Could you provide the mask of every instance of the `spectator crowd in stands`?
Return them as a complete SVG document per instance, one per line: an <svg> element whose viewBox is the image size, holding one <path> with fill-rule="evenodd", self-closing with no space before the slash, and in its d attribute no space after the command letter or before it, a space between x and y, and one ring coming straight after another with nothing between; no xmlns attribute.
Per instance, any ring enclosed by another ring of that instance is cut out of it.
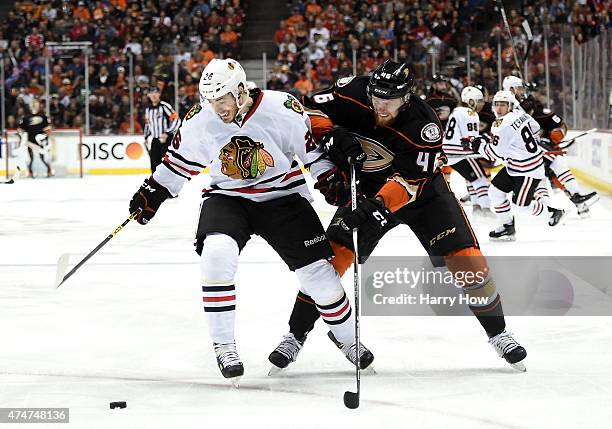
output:
<svg viewBox="0 0 612 429"><path fill-rule="evenodd" d="M49 57L51 122L54 128L84 127L85 65L83 53L79 50L60 50L45 46L45 42L92 42L89 58L90 112L90 129L92 134L130 133L129 69L131 55L133 60L135 116L134 133L142 132L144 110L148 104L147 94L150 86L158 86L162 91L162 99L174 105L177 90L181 117L199 99L197 85L203 68L217 55L236 57L245 18L246 3L239 0L32 0L16 1L6 20L0 26L0 48L6 76L6 128L14 128L34 97L45 98L45 55ZM174 67L175 55L178 62L178 89L174 84Z"/></svg>
<svg viewBox="0 0 612 429"><path fill-rule="evenodd" d="M470 45L471 81L482 84L492 92L498 89L497 42L502 44L502 74L506 75L516 71L511 42L507 36L494 0L438 0L434 1L402 0L389 1L327 0L296 0L290 3L291 15L282 21L275 35L278 51L277 59L268 82L268 88L289 90L304 94L328 85L340 77L356 74L367 74L385 59L391 57L412 63L417 79L417 93L424 94L432 71L433 55L439 71L441 62L448 60L459 64L446 71L459 88L467 84L466 47ZM529 78L540 86L544 84L544 58L542 38L545 21L551 26L549 52L552 61L559 61L559 40L573 22L575 42L581 44L611 26L612 0L522 0L517 8L508 10L508 20L520 55L524 53L527 43L522 24L524 20L528 21L535 36L529 63ZM505 2L516 6L518 2Z"/></svg>
<svg viewBox="0 0 612 429"><path fill-rule="evenodd" d="M198 98L198 83L202 69L216 56L239 58L239 41L243 30L248 2L244 0L26 0L16 2L8 17L0 26L0 52L4 61L7 128L14 128L33 98L45 95L45 55L49 57L51 121L54 127L84 127L85 72L89 78L90 129L92 133L130 133L129 69L131 56L133 63L135 116L134 132L141 133L148 89L152 86L160 87L163 99L173 105L177 90L181 117ZM459 87L467 84L466 47L470 46L471 79L494 92L498 87L497 42L502 43L502 74L515 70L512 48L493 0L288 0L289 14L273 35L279 51L267 81L267 88L305 94L329 85L342 76L368 73L388 57L412 63L417 79L417 93L424 93L432 72L432 57L438 70L443 63L454 64L446 71ZM544 78L544 56L542 38L545 22L549 25L549 55L552 65L561 63L559 40L573 23L573 37L578 44L585 42L611 27L612 0L523 0L508 2L508 18L519 53L527 46L521 23L527 19L535 36L529 63L529 78L542 86ZM75 42L92 41L88 71L81 50L61 51L44 46L46 42ZM178 64L178 88L174 83L175 58ZM552 81L558 85L559 73L553 74Z"/></svg>

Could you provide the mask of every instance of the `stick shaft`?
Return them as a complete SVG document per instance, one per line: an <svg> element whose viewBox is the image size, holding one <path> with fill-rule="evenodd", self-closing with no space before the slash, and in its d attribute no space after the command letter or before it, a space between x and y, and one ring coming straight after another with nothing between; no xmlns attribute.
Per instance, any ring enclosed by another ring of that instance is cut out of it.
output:
<svg viewBox="0 0 612 429"><path fill-rule="evenodd" d="M517 51L515 46L514 41L509 24L507 18L504 6L502 0L496 0L496 1L501 12L505 28L509 38L511 42L514 60L515 60L515 64L518 70L519 76L522 81L524 81L523 73L519 61Z"/></svg>
<svg viewBox="0 0 612 429"><path fill-rule="evenodd" d="M103 247L117 234L132 220L137 217L141 210L138 210L133 213L119 226L112 232L100 243L87 255L80 261L64 276L62 280L57 286L58 287L60 286L69 278L84 264Z"/></svg>
<svg viewBox="0 0 612 429"><path fill-rule="evenodd" d="M356 353L356 379L357 393L359 396L360 390L360 318L359 314L360 310L360 280L361 274L359 262L358 229L354 228L352 231L352 236L354 252L354 273L355 317L355 331ZM357 197L356 176L354 164L350 163L351 185L351 204L352 210L357 210Z"/></svg>

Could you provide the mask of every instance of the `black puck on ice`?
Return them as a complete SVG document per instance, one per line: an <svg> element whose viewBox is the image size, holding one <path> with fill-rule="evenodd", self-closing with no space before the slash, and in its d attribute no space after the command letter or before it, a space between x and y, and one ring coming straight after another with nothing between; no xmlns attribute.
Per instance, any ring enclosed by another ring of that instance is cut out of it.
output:
<svg viewBox="0 0 612 429"><path fill-rule="evenodd" d="M110 402L110 409L113 409L118 408L122 409L127 407L127 405L125 401L118 401L116 402Z"/></svg>

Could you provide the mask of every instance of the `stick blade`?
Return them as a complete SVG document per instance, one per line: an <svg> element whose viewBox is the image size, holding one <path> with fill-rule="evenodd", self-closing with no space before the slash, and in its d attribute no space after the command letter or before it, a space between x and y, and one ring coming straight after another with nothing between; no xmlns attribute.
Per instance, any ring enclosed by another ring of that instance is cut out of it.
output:
<svg viewBox="0 0 612 429"><path fill-rule="evenodd" d="M355 409L359 407L360 401L359 393L349 392L351 391L345 391L343 399L344 400L344 404L347 408L351 409Z"/></svg>
<svg viewBox="0 0 612 429"><path fill-rule="evenodd" d="M55 288L59 288L63 282L63 280L66 274L68 269L69 259L69 254L62 254L59 258L57 264L56 273Z"/></svg>

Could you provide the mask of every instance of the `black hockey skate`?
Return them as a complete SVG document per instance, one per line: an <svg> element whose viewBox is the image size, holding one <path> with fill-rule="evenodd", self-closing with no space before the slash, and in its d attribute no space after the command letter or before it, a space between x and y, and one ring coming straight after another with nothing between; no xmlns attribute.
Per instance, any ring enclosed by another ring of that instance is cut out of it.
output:
<svg viewBox="0 0 612 429"><path fill-rule="evenodd" d="M230 379L233 385L237 388L241 376L244 374L244 368L237 352L235 343L231 343L223 344L215 343L214 348L219 368L224 378Z"/></svg>
<svg viewBox="0 0 612 429"><path fill-rule="evenodd" d="M350 345L341 343L337 340L331 331L328 331L328 336L333 343L341 350L349 361L355 366L356 360L356 350L357 348L355 343ZM360 346L360 369L364 370L368 368L372 363L374 359L374 355L362 344Z"/></svg>
<svg viewBox="0 0 612 429"><path fill-rule="evenodd" d="M489 344L491 344L500 357L504 358L513 368L524 373L526 369L523 361L527 355L525 348L520 345L512 336L513 335L505 330L503 332L489 339Z"/></svg>
<svg viewBox="0 0 612 429"><path fill-rule="evenodd" d="M270 376L275 374L286 368L289 364L294 362L306 339L306 336L300 339L296 338L293 333L288 333L283 336L283 339L273 352L269 355L268 359L273 364L268 374Z"/></svg>
<svg viewBox="0 0 612 429"><path fill-rule="evenodd" d="M467 194L460 198L460 203L464 205L471 205L471 198L469 194Z"/></svg>
<svg viewBox="0 0 612 429"><path fill-rule="evenodd" d="M550 213L548 222L549 226L557 226L566 214L565 210L548 207L548 209L549 213Z"/></svg>
<svg viewBox="0 0 612 429"><path fill-rule="evenodd" d="M587 194L575 194L570 196L570 200L576 205L578 215L586 215L590 210L589 208L599 200L599 196L597 192L591 192Z"/></svg>
<svg viewBox="0 0 612 429"><path fill-rule="evenodd" d="M515 230L514 221L514 217L511 222L503 225L489 232L489 236L491 241L515 241L516 237L515 236L516 231Z"/></svg>

